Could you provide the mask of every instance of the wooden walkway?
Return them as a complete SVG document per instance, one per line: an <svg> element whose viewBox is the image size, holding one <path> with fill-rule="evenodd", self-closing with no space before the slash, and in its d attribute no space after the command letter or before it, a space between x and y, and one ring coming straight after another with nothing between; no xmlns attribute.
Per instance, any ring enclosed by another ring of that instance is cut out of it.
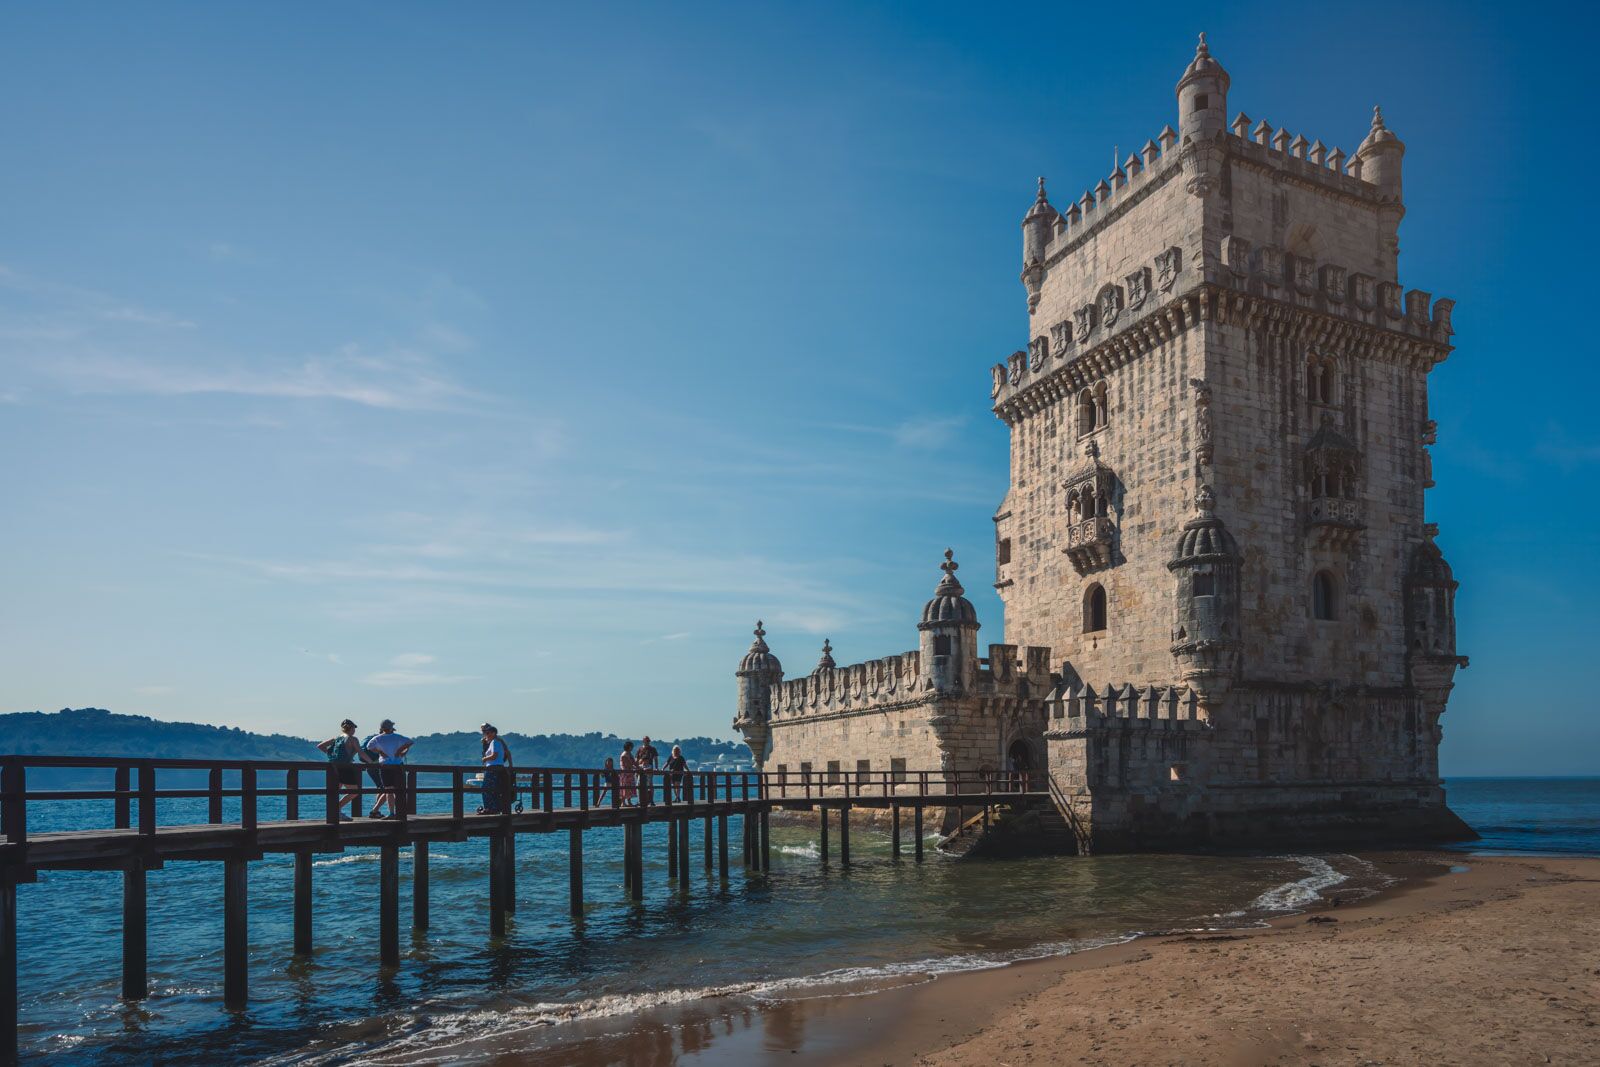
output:
<svg viewBox="0 0 1600 1067"><path fill-rule="evenodd" d="M642 772L633 780L589 768L532 768L513 771L510 811L489 815L472 814L482 795L472 768L411 764L391 771L401 815L390 819L342 818L336 801L345 790L358 789L357 811L378 791L366 774L359 786L340 785L335 765L318 763L5 756L0 758L0 1064L15 1063L18 1053L17 888L43 869L119 870L123 876L122 996L130 1001L148 997L146 875L168 862L219 861L223 864L224 1002L229 1009L243 1009L248 997L248 862L270 852L295 855L293 953L309 956L313 948L312 857L365 846L379 848L379 966L392 967L400 963L399 850L412 848L412 929L425 932L429 924L429 847L432 842L486 838L486 920L491 937L504 935L506 916L515 911L515 846L519 834L567 834L570 912L583 914L584 830L623 827L624 894L635 902L643 899L643 826L665 823L669 875L686 890L691 883L690 826L703 821L704 867L729 878L729 819L738 819L744 870L764 875L770 868L769 814L775 810L818 811L822 863L830 863L829 823L837 823L839 863L850 863L849 812L856 807L889 811L894 856L902 854L901 811L910 810L913 855L922 860L924 808L989 809L1050 802L1045 783L976 772L912 771L778 773L695 771L676 777L660 772ZM30 823L72 801L101 803L105 828L32 833ZM100 779L92 788L40 789L28 782L63 773ZM161 822L158 816L182 801L195 810L204 799L206 822ZM277 817L260 819L264 805Z"/></svg>

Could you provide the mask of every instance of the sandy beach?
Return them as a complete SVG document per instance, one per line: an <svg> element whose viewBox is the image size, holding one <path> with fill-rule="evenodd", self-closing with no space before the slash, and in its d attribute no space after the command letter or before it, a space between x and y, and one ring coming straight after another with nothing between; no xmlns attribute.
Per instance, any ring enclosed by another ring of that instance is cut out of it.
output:
<svg viewBox="0 0 1600 1067"><path fill-rule="evenodd" d="M1403 880L1376 897L1283 917L1260 929L1154 936L1076 955L945 977L926 984L857 997L821 997L758 1009L720 1010L707 1002L635 1020L624 1032L592 1033L578 1044L501 1055L495 1063L668 1064L922 1064L944 1067L1021 1067L1049 1064L1403 1064L1600 1063L1600 860L1408 853L1367 856Z"/></svg>

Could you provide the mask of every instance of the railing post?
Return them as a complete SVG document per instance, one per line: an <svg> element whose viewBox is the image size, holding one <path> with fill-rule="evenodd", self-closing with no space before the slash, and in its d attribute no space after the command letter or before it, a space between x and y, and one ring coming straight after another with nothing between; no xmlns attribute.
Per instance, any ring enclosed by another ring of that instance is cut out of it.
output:
<svg viewBox="0 0 1600 1067"><path fill-rule="evenodd" d="M114 804L114 824L116 829L128 829L131 825L131 799L129 794L131 787L131 777L128 765L119 765L114 771L114 789L117 794Z"/></svg>
<svg viewBox="0 0 1600 1067"><path fill-rule="evenodd" d="M208 784L209 796L209 804L208 821L212 824L221 824L223 816L222 789L223 785L223 772L221 767L213 767L210 771ZM141 767L141 783L144 771Z"/></svg>
<svg viewBox="0 0 1600 1067"><path fill-rule="evenodd" d="M324 788L325 796L325 822L330 825L337 825L341 819L339 802L340 792L340 785L337 767L331 763L326 767Z"/></svg>
<svg viewBox="0 0 1600 1067"><path fill-rule="evenodd" d="M297 768L292 768L287 771L285 781L285 818L289 821L298 821L299 815L299 772Z"/></svg>
<svg viewBox="0 0 1600 1067"><path fill-rule="evenodd" d="M19 757L6 758L0 769L0 795L3 799L4 838L9 842L20 845L26 843L26 779L25 766ZM14 894L14 887L7 891ZM5 1050L0 1047L0 1055Z"/></svg>
<svg viewBox="0 0 1600 1067"><path fill-rule="evenodd" d="M588 772L580 772L579 779L579 807L581 811L588 812L590 805L590 789L589 787L590 777Z"/></svg>
<svg viewBox="0 0 1600 1067"><path fill-rule="evenodd" d="M562 807L570 809L572 806L572 773L569 771L563 773L563 798Z"/></svg>
<svg viewBox="0 0 1600 1067"><path fill-rule="evenodd" d="M452 817L458 821L464 819L464 772L460 770L453 770L452 775Z"/></svg>
<svg viewBox="0 0 1600 1067"><path fill-rule="evenodd" d="M18 1042L18 1022L17 903L16 882L0 871L0 1063L15 1064L20 1062ZM10 762L5 765L5 777L9 778ZM6 810L9 816L12 802L8 800Z"/></svg>
<svg viewBox="0 0 1600 1067"><path fill-rule="evenodd" d="M553 813L555 808L554 799L554 771L545 771L543 777L543 793L542 798L544 811L547 815Z"/></svg>
<svg viewBox="0 0 1600 1067"><path fill-rule="evenodd" d="M153 764L147 761L139 764L139 834L143 836L153 836L156 831L157 820L156 803L156 770Z"/></svg>
<svg viewBox="0 0 1600 1067"><path fill-rule="evenodd" d="M255 766L246 764L240 771L241 789L241 826L247 830L255 830L257 826L257 776Z"/></svg>

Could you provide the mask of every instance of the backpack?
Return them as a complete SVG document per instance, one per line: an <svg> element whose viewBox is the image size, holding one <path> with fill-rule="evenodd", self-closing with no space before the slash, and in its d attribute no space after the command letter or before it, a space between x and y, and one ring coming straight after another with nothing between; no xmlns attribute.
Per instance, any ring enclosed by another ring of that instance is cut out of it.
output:
<svg viewBox="0 0 1600 1067"><path fill-rule="evenodd" d="M343 734L333 739L333 743L329 749L327 755L328 761L334 763L348 763L352 762L349 750L348 740Z"/></svg>

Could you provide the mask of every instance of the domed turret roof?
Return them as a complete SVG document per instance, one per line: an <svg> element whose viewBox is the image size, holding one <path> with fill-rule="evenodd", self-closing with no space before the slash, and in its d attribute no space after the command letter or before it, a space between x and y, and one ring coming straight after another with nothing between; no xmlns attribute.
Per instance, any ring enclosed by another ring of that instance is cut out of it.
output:
<svg viewBox="0 0 1600 1067"><path fill-rule="evenodd" d="M781 662L771 652L764 640L765 633L762 623L759 619L754 630L755 637L749 649L741 661L739 669L740 673L771 672L782 673Z"/></svg>
<svg viewBox="0 0 1600 1067"><path fill-rule="evenodd" d="M1030 221L1042 215L1052 220L1059 214L1048 202L1045 187L1045 179L1041 175L1038 179L1038 189L1035 201L1025 217L1024 222Z"/></svg>
<svg viewBox="0 0 1600 1067"><path fill-rule="evenodd" d="M1180 87L1194 78L1205 76L1220 78L1224 93L1230 84L1230 77L1220 63L1210 55L1204 32L1200 33L1195 56L1186 69L1179 83Z"/></svg>
<svg viewBox="0 0 1600 1067"><path fill-rule="evenodd" d="M1397 136L1385 126L1380 106L1374 106L1372 124L1368 134L1358 147L1358 154L1373 146L1387 142L1398 142Z"/></svg>
<svg viewBox="0 0 1600 1067"><path fill-rule="evenodd" d="M1424 541L1414 549L1406 577L1407 585L1426 585L1454 587L1456 583L1451 569L1434 540L1437 533L1437 526L1430 523L1424 526Z"/></svg>
<svg viewBox="0 0 1600 1067"><path fill-rule="evenodd" d="M936 589L934 597L927 602L924 608L919 629L938 626L965 625L978 626L975 609L965 597L963 588L954 575L959 566L953 559L953 550L946 549L945 562L940 565L945 574Z"/></svg>
<svg viewBox="0 0 1600 1067"><path fill-rule="evenodd" d="M1239 560L1239 555L1236 543L1222 521L1214 515L1214 495L1210 487L1203 485L1196 496L1197 516L1187 522L1183 528L1174 557L1169 563L1169 567L1208 561Z"/></svg>

